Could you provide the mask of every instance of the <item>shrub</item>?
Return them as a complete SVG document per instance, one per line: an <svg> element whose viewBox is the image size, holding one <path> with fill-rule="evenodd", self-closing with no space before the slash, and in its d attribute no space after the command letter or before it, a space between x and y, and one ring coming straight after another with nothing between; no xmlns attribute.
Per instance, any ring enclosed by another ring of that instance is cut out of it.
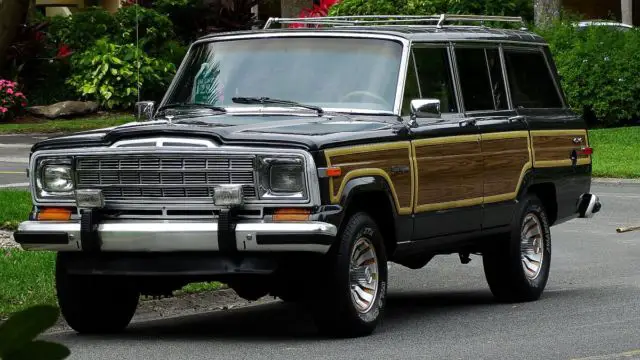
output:
<svg viewBox="0 0 640 360"><path fill-rule="evenodd" d="M145 98L155 99L164 91L175 71L175 65L167 61L151 57L131 44L123 45L114 44L105 39L99 39L93 47L73 58L72 63L74 74L66 81L83 97L97 101L100 105L109 109L118 108L130 108L138 98L138 85L143 92Z"/></svg>
<svg viewBox="0 0 640 360"><path fill-rule="evenodd" d="M637 94L640 94L640 73L636 72L640 65L640 31L621 31L603 26L595 26L580 30L566 22L559 22L543 30L537 30L549 43L570 104L574 110L582 114L589 123L607 126L620 125L637 120L640 116L640 104L637 100Z"/></svg>
<svg viewBox="0 0 640 360"><path fill-rule="evenodd" d="M155 10L142 7L138 5L133 5L120 8L114 15L117 31L111 34L111 42L122 45L136 43L136 15L138 24L138 39L140 48L148 53L153 55L156 49L160 48L168 41L175 39L175 35L173 31L173 25L169 17L160 13Z"/></svg>
<svg viewBox="0 0 640 360"><path fill-rule="evenodd" d="M56 44L65 44L75 51L81 52L94 44L96 40L105 37L114 38L119 34L121 29L117 26L116 17L102 8L92 7L75 13L71 16L55 16L51 18L47 31L52 42Z"/></svg>
<svg viewBox="0 0 640 360"><path fill-rule="evenodd" d="M0 80L0 120L7 120L21 113L27 107L27 101L25 95L17 89L17 84L14 82L6 80Z"/></svg>
<svg viewBox="0 0 640 360"><path fill-rule="evenodd" d="M533 9L531 0L341 0L329 10L329 15L333 16L346 15L430 15L442 13L499 15L522 16L527 20L533 19Z"/></svg>

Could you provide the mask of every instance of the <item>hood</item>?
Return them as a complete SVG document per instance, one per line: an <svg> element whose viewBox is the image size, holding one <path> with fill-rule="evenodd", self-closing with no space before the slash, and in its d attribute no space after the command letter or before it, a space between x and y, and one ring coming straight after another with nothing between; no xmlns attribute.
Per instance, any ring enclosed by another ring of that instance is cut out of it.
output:
<svg viewBox="0 0 640 360"><path fill-rule="evenodd" d="M82 132L49 138L34 145L32 151L47 149L75 147L109 146L118 141L160 136L168 136L202 138L213 141L219 145L295 147L312 151L333 143L354 142L370 142L372 138L384 139L388 137L397 136L397 130L404 127L395 115L360 115L326 114L322 116L313 115L231 114L213 116L181 117L172 121L164 120L145 122L134 122L114 127Z"/></svg>

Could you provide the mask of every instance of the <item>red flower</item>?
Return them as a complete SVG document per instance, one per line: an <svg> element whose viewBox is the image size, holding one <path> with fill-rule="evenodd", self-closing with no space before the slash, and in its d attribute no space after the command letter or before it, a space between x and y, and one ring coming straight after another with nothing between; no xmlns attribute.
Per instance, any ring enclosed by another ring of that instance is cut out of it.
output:
<svg viewBox="0 0 640 360"><path fill-rule="evenodd" d="M57 54L56 53L56 58L64 58L70 56L73 52L69 46L65 44L62 44L59 48Z"/></svg>
<svg viewBox="0 0 640 360"><path fill-rule="evenodd" d="M300 13L298 17L300 18L323 17L327 16L331 7L340 1L338 0L321 0L319 5L314 4L311 9L303 9ZM294 23L289 25L290 28L298 28L305 27L305 25L298 23ZM311 26L318 27L318 25L308 25Z"/></svg>

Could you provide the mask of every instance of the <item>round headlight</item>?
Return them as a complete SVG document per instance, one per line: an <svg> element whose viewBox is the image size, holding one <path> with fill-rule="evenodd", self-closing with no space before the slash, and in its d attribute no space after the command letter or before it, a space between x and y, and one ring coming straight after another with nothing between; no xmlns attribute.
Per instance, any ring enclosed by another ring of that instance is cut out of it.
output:
<svg viewBox="0 0 640 360"><path fill-rule="evenodd" d="M270 169L270 188L273 192L286 193L298 193L304 191L303 166L296 164L273 164Z"/></svg>
<svg viewBox="0 0 640 360"><path fill-rule="evenodd" d="M43 168L42 177L43 190L50 192L67 192L74 189L74 185L72 177L72 171L70 166L62 165L48 165Z"/></svg>

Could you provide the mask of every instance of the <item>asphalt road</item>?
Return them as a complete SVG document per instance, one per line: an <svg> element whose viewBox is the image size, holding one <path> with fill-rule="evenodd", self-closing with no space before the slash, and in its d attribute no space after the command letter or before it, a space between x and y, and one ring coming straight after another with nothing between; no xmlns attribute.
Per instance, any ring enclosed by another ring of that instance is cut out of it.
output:
<svg viewBox="0 0 640 360"><path fill-rule="evenodd" d="M441 256L421 270L411 270L395 265L390 272L390 291L385 321L375 334L366 338L335 340L318 337L312 321L304 310L279 303L171 319L133 324L124 335L101 337L80 336L70 332L48 335L47 339L63 343L71 348L74 359L341 359L640 359L640 232L617 234L615 229L620 226L640 223L640 185L594 185L593 191L601 196L605 208L591 220L577 219L552 229L553 246L551 276L545 293L538 302L505 305L494 303L484 278L480 258L475 256L469 265L461 265L456 256Z"/></svg>
<svg viewBox="0 0 640 360"><path fill-rule="evenodd" d="M28 180L26 176L26 169L28 165L28 158L30 149L33 143L46 138L46 136L33 136L11 135L0 135L0 188L26 188Z"/></svg>

